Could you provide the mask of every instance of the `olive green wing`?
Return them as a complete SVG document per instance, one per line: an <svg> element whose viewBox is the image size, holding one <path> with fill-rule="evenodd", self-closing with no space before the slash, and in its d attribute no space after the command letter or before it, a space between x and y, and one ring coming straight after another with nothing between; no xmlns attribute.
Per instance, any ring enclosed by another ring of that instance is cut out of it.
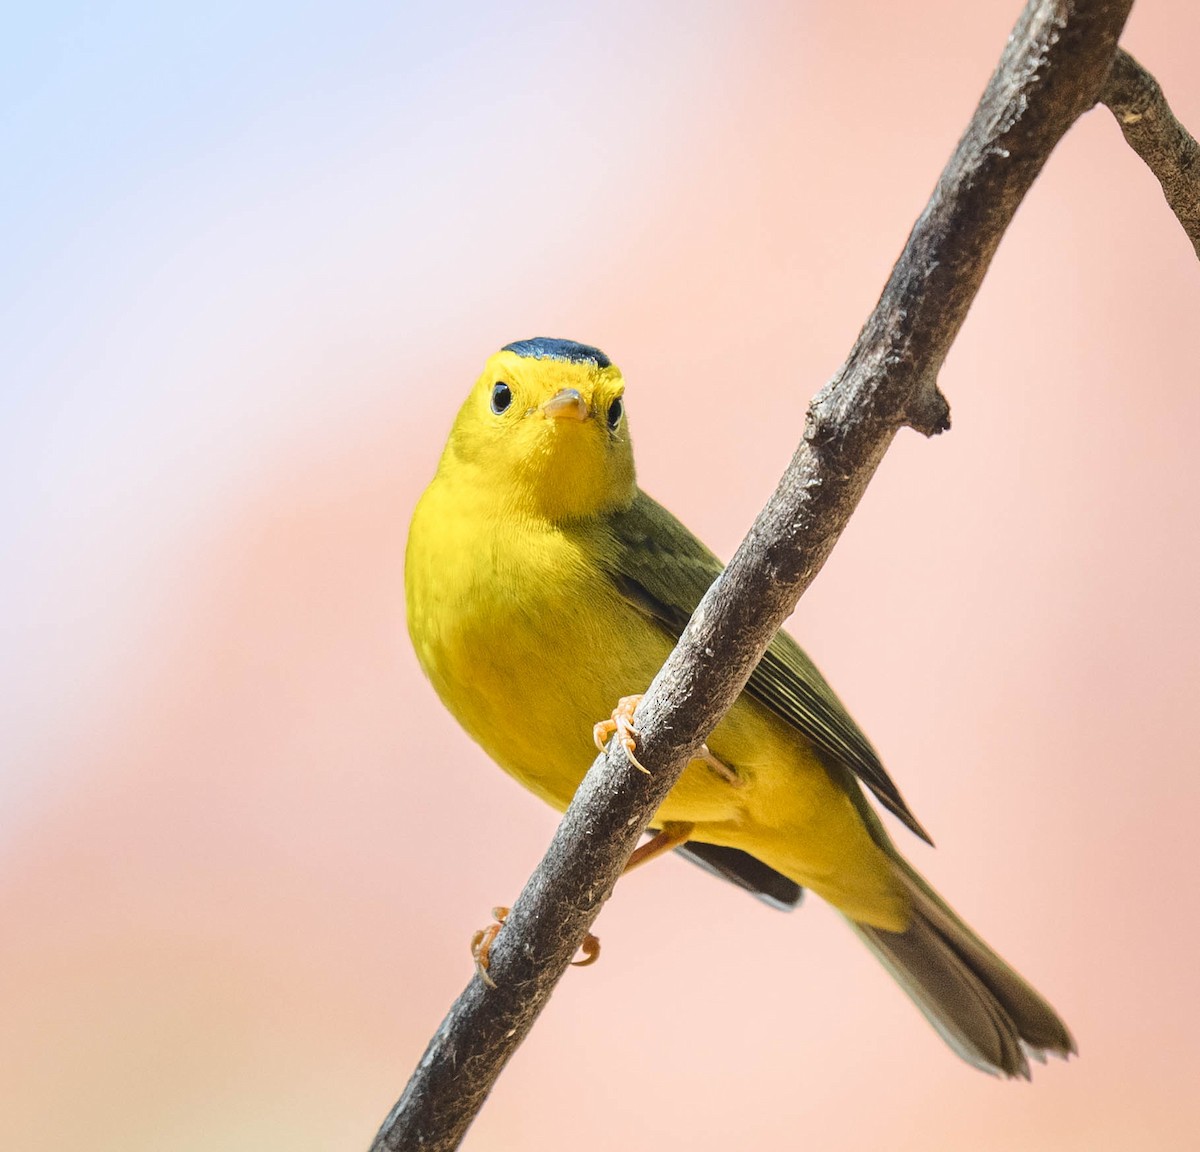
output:
<svg viewBox="0 0 1200 1152"><path fill-rule="evenodd" d="M677 639L709 586L722 570L721 562L672 514L640 491L631 508L609 519L617 559L610 574L622 595ZM880 802L918 836L932 843L884 769L877 754L810 659L787 634L778 631L749 680L745 691L809 739L819 753L852 772L873 792Z"/></svg>

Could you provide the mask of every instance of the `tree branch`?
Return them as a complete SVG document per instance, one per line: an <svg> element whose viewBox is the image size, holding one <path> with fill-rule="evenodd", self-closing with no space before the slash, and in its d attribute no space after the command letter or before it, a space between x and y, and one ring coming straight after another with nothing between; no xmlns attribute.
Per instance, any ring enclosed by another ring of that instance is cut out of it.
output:
<svg viewBox="0 0 1200 1152"><path fill-rule="evenodd" d="M452 1007L371 1147L376 1150L456 1148L508 1059L523 1040L610 893L641 834L698 746L734 702L769 641L821 567L897 430L906 423L929 435L948 427L948 406L936 386L937 375L1013 214L1055 145L1078 116L1097 102L1132 0L1030 0L1010 38L995 74L845 365L811 402L804 438L782 480L721 578L710 589L638 709L639 759L653 769L649 776L633 769L617 741L593 764L491 951L492 990L474 977Z"/></svg>
<svg viewBox="0 0 1200 1152"><path fill-rule="evenodd" d="M1200 258L1200 146L1174 116L1157 81L1127 52L1119 50L1098 98L1114 115L1127 142L1148 166L1161 185L1167 201Z"/></svg>

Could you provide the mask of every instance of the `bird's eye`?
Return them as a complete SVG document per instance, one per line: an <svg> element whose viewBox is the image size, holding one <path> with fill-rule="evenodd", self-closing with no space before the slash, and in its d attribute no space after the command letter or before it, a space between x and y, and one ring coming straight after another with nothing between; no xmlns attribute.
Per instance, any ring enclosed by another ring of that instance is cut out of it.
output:
<svg viewBox="0 0 1200 1152"><path fill-rule="evenodd" d="M608 428L615 430L621 418L623 410L623 405L621 397L616 397L608 408L607 417Z"/></svg>
<svg viewBox="0 0 1200 1152"><path fill-rule="evenodd" d="M512 395L510 387L502 382L496 382L493 387L491 398L491 410L497 415L501 414L508 409L512 401Z"/></svg>

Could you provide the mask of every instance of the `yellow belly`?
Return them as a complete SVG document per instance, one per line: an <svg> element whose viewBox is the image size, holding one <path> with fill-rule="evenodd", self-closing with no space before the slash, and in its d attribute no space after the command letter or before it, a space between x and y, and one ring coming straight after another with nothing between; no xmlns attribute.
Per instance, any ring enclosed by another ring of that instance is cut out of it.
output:
<svg viewBox="0 0 1200 1152"><path fill-rule="evenodd" d="M595 756L592 725L608 716L620 696L644 692L674 644L667 635L620 596L615 587L586 557L596 541L547 530L519 530L506 523L502 535L467 516L448 522L435 482L414 515L406 561L409 627L418 656L440 697L468 733L513 777L555 807L565 809ZM744 695L708 739L710 751L739 775L735 786L702 761L691 762L654 819L695 824L693 839L743 849L858 919L887 928L903 928L908 908L889 857L873 839L847 790L857 783L834 777L814 754L803 736Z"/></svg>

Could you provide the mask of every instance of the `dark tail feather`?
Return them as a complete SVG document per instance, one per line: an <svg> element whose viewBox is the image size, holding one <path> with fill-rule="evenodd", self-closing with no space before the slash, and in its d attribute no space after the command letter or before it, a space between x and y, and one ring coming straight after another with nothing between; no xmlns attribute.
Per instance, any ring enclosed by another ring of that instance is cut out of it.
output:
<svg viewBox="0 0 1200 1152"><path fill-rule="evenodd" d="M904 933L894 933L851 922L855 929L951 1047L972 1065L995 1075L1029 1078L1029 1056L1043 1062L1048 1052L1065 1057L1076 1052L1074 1038L1048 1003L959 919L937 894L905 862L897 860L898 868L912 894L912 922Z"/></svg>
<svg viewBox="0 0 1200 1152"><path fill-rule="evenodd" d="M723 878L756 895L771 907L787 911L792 909L800 903L804 891L799 885L747 853L737 849L691 841L676 848L676 852L714 874Z"/></svg>

